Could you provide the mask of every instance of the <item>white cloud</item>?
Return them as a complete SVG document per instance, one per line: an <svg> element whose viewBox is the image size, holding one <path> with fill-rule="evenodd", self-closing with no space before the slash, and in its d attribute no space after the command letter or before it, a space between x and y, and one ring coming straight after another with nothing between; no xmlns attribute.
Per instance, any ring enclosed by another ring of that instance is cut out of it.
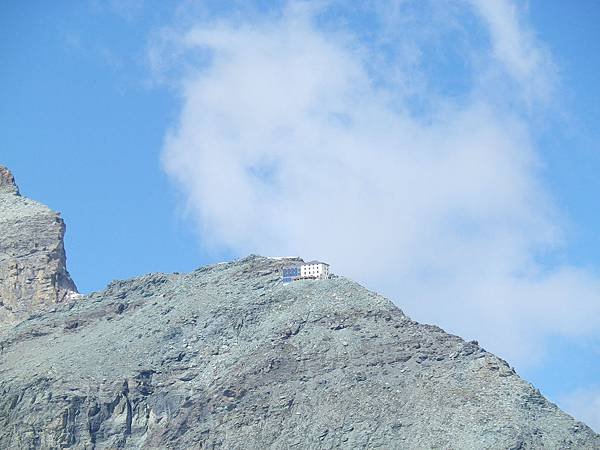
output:
<svg viewBox="0 0 600 450"><path fill-rule="evenodd" d="M600 432L600 386L582 388L560 398L559 403L563 409L585 423L597 432Z"/></svg>
<svg viewBox="0 0 600 450"><path fill-rule="evenodd" d="M460 99L429 97L430 110L414 115L412 103L375 80L372 71L400 70L399 80L427 79L427 69L380 61L367 46L358 45L351 32L322 31L310 10L292 8L274 20L249 22L205 21L169 43L171 53L204 61L180 79L182 109L178 121L166 138L163 156L165 169L180 186L197 221L203 243L215 249L229 248L236 253L293 254L330 261L335 271L364 282L369 287L386 293L416 319L438 324L465 337L478 339L484 346L522 367L543 357L545 338L550 335L597 335L600 323L599 281L590 272L570 266L547 267L538 262L544 253L558 251L563 243L559 216L539 179L540 157L521 111L503 108L491 102L479 84ZM531 92L531 80L538 80L540 50L531 34L516 19L515 10L498 1L481 12L490 31L493 58L469 75L476 79L509 66L516 82L513 105ZM411 49L410 36L402 35L402 44Z"/></svg>
<svg viewBox="0 0 600 450"><path fill-rule="evenodd" d="M502 68L519 83L529 103L538 100L547 100L551 94L554 78L556 77L555 68L548 51L536 39L532 31L521 23L519 9L515 3L505 0L489 0L485 1L469 0L474 9L480 16L487 26L491 40L491 49L494 56L500 63Z"/></svg>

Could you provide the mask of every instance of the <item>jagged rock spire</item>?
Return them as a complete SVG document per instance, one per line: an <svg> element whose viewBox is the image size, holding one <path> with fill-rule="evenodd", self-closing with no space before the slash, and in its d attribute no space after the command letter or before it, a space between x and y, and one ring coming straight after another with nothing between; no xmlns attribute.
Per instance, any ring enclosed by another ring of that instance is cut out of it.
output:
<svg viewBox="0 0 600 450"><path fill-rule="evenodd" d="M0 165L0 193L9 193L19 195L19 190L14 178L13 174L11 173L9 169L4 166Z"/></svg>
<svg viewBox="0 0 600 450"><path fill-rule="evenodd" d="M0 166L0 328L4 325L17 323L27 318L30 314L38 312L55 304L72 300L77 297L76 287L67 270L64 243L65 224L58 214L42 204L19 195L19 191L12 174L7 168Z"/></svg>

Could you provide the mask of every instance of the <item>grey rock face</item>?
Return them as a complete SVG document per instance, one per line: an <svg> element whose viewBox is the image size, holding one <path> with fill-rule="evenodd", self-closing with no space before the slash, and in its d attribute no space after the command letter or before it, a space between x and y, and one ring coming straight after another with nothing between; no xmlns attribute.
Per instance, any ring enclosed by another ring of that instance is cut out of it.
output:
<svg viewBox="0 0 600 450"><path fill-rule="evenodd" d="M280 280L280 267L291 262L252 256L236 262L205 267L189 274L153 274L127 281L112 282L106 290L31 318L0 333L0 448L154 449L243 448L338 448L571 449L600 449L600 436L553 405L501 360L472 342L467 342L436 327L413 322L389 301L344 278L316 281L306 280L283 285Z"/></svg>
<svg viewBox="0 0 600 450"><path fill-rule="evenodd" d="M11 172L5 167L0 165L0 193L6 193L10 194L19 195L19 191L13 176Z"/></svg>
<svg viewBox="0 0 600 450"><path fill-rule="evenodd" d="M76 288L66 269L66 260L63 241L65 226L59 215L43 205L19 195L19 190L10 171L0 165L0 326L15 323L27 317L30 313L51 305L71 299L76 296Z"/></svg>

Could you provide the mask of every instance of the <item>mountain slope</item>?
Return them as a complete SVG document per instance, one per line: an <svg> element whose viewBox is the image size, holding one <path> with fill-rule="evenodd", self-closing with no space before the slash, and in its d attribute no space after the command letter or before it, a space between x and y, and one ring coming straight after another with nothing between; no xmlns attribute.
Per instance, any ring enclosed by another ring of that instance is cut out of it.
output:
<svg viewBox="0 0 600 450"><path fill-rule="evenodd" d="M63 240L65 231L65 224L59 215L44 205L21 196L12 174L4 167L0 165L0 327L7 324L13 324L27 317L30 313L55 304L73 299L77 296L76 288L66 268L66 259Z"/></svg>
<svg viewBox="0 0 600 450"><path fill-rule="evenodd" d="M600 437L546 400L499 358L438 328L413 322L389 301L344 278L281 284L280 269L287 261L252 256L236 262L205 267L189 274L152 274L132 280L112 283L105 291L28 320L5 332L0 339L0 448L403 448L600 448Z"/></svg>
<svg viewBox="0 0 600 450"><path fill-rule="evenodd" d="M507 448L600 449L600 436L544 399L536 389L518 377L505 362L481 349L475 342L467 342L436 327L413 322L386 299L344 278L281 284L281 267L299 259L275 259L253 256L235 262L204 267L188 274L151 274L131 280L112 282L105 291L79 298L68 274L63 244L64 224L58 215L45 206L20 196L11 173L0 165L0 449L73 449L320 448Z"/></svg>

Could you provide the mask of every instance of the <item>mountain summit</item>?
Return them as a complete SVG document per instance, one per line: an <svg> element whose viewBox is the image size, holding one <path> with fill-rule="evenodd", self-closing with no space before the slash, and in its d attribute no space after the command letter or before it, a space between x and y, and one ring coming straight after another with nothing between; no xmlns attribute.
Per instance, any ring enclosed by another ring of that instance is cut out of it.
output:
<svg viewBox="0 0 600 450"><path fill-rule="evenodd" d="M253 255L238 261L203 267L189 274L151 274L130 280L112 282L107 289L38 314L0 332L0 448L147 449L337 448L600 449L600 436L550 403L532 386L520 378L506 362L482 349L476 342L467 342L434 326L415 323L388 300L347 279L301 280L286 284L281 281L282 268L302 261L294 258L272 259Z"/></svg>
<svg viewBox="0 0 600 450"><path fill-rule="evenodd" d="M7 193L17 195L19 195L19 191L14 178L13 174L4 166L0 165L0 193Z"/></svg>
<svg viewBox="0 0 600 450"><path fill-rule="evenodd" d="M66 268L66 257L64 249L65 224L58 214L41 204L20 195L18 187L11 172L6 168L0 165L0 327L23 320L32 312L38 312L47 307L75 298L77 294L77 290Z"/></svg>

